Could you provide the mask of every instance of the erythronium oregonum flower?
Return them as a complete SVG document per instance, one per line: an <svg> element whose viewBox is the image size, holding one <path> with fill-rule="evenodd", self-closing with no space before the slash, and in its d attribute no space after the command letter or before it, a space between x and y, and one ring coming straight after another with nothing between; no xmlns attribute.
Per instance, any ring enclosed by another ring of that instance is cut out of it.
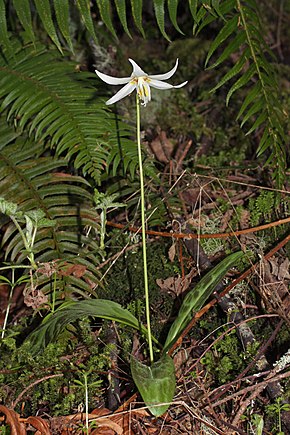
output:
<svg viewBox="0 0 290 435"><path fill-rule="evenodd" d="M177 59L174 67L168 72L164 74L150 75L146 73L130 58L129 61L133 67L133 71L130 77L120 78L116 78L105 74L95 69L95 71L99 78L108 84L113 85L121 85L125 84L113 97L106 102L106 106L112 104L118 101L132 93L136 89L141 104L145 106L151 99L151 92L150 87L163 90L175 88L180 88L186 85L188 81L186 81L179 85L174 85L164 82L174 75L178 66L178 59Z"/></svg>

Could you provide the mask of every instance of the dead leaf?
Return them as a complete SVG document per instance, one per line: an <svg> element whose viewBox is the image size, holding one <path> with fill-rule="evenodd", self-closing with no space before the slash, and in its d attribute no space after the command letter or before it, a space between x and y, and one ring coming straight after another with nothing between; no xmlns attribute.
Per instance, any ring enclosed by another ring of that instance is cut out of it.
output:
<svg viewBox="0 0 290 435"><path fill-rule="evenodd" d="M40 290L36 288L29 286L24 289L23 294L24 298L24 302L27 307L32 307L33 309L37 309L44 306L44 305L48 303L48 297Z"/></svg>
<svg viewBox="0 0 290 435"><path fill-rule="evenodd" d="M290 279L290 267L289 269L290 264L290 260L288 258L284 258L286 259L280 264L278 274L278 279Z"/></svg>
<svg viewBox="0 0 290 435"><path fill-rule="evenodd" d="M11 435L26 435L26 431L24 426L23 425L19 420L19 415L14 411L9 409L3 405L0 405L0 413L4 414L5 416L5 421L10 427Z"/></svg>
<svg viewBox="0 0 290 435"><path fill-rule="evenodd" d="M172 155L174 149L174 145L171 140L168 139L165 131L160 130L158 135L150 144L151 149L155 156L158 161L162 163L168 163Z"/></svg>
<svg viewBox="0 0 290 435"><path fill-rule="evenodd" d="M64 276L68 276L72 275L78 278L80 278L85 274L86 270L86 266L78 264L74 264L61 271L61 274Z"/></svg>
<svg viewBox="0 0 290 435"><path fill-rule="evenodd" d="M27 423L31 425L33 428L37 429L37 433L36 431L35 435L50 435L52 434L49 428L47 421L46 421L40 417L37 417L31 416L26 419Z"/></svg>
<svg viewBox="0 0 290 435"><path fill-rule="evenodd" d="M173 262L176 254L176 243L173 242L173 243L169 249L168 254L168 255L170 262Z"/></svg>
<svg viewBox="0 0 290 435"><path fill-rule="evenodd" d="M197 275L197 270L193 269L183 278L179 275L176 277L171 277L164 279L157 279L156 281L157 285L162 289L160 290L171 293L176 296L178 296L184 293L189 287L193 278L193 277Z"/></svg>

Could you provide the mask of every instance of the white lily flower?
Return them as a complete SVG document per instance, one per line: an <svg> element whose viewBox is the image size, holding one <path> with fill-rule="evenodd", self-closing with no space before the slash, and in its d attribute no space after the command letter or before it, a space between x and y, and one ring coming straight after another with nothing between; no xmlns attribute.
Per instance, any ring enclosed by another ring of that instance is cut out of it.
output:
<svg viewBox="0 0 290 435"><path fill-rule="evenodd" d="M122 78L116 78L105 74L95 69L95 71L99 78L108 84L113 85L120 85L125 84L113 97L106 102L106 106L112 104L120 100L130 94L136 89L138 96L141 101L141 104L145 106L151 99L151 92L150 87L165 90L165 89L180 88L187 84L187 80L179 85L172 85L164 82L164 80L168 80L175 73L178 66L178 59L177 59L174 67L168 72L164 74L150 75L146 74L131 58L129 60L133 67L133 71L130 77Z"/></svg>

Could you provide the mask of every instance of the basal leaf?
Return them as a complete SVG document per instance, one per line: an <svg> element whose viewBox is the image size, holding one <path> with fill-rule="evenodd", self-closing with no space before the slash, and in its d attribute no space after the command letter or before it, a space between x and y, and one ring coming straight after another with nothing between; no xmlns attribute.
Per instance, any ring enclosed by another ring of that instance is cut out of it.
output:
<svg viewBox="0 0 290 435"><path fill-rule="evenodd" d="M194 289L189 292L184 299L178 314L169 331L164 347L164 352L167 352L176 341L189 322L195 312L200 310L215 288L218 283L225 275L228 270L235 265L235 263L241 259L244 253L240 251L230 255L223 260L203 277L194 288Z"/></svg>
<svg viewBox="0 0 290 435"><path fill-rule="evenodd" d="M59 334L64 331L65 327L69 324L77 320L87 317L96 317L121 323L138 330L140 329L144 334L148 334L146 328L140 324L136 317L117 303L113 301L102 299L92 299L74 302L65 303L52 314L46 317L38 328L37 328L31 333L27 339L31 344L31 352L34 354L38 352L52 341L56 340Z"/></svg>
<svg viewBox="0 0 290 435"><path fill-rule="evenodd" d="M174 396L176 383L175 376L175 369L173 361L168 355L163 355L161 359L149 366L142 363L133 357L131 357L131 372L135 383L146 405L152 414L157 417L162 415L167 410L171 403Z"/></svg>

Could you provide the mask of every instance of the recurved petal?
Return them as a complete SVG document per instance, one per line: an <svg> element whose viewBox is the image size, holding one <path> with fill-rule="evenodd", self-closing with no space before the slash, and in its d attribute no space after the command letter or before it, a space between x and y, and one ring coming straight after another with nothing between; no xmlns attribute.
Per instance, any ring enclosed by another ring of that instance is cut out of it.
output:
<svg viewBox="0 0 290 435"><path fill-rule="evenodd" d="M178 65L178 57L175 64L175 65L171 70L166 73L157 75L149 75L150 78L158 80L166 80L173 76L177 69Z"/></svg>
<svg viewBox="0 0 290 435"><path fill-rule="evenodd" d="M137 77L148 76L148 74L143 71L136 63L135 61L129 58L129 62L131 63L133 67L133 71L131 75L131 77Z"/></svg>
<svg viewBox="0 0 290 435"><path fill-rule="evenodd" d="M122 88L110 99L106 102L106 105L109 105L114 103L122 99L133 92L136 88L136 84L129 82Z"/></svg>
<svg viewBox="0 0 290 435"><path fill-rule="evenodd" d="M162 81L158 80L151 79L152 76L151 75L149 85L154 88L159 89L166 90L164 89L180 88L184 86L189 82L187 81L186 81L179 85L172 85Z"/></svg>
<svg viewBox="0 0 290 435"><path fill-rule="evenodd" d="M131 77L123 78L118 78L107 75L97 70L95 70L96 74L100 77L99 78L108 84L113 85L120 85L128 83L131 79Z"/></svg>

